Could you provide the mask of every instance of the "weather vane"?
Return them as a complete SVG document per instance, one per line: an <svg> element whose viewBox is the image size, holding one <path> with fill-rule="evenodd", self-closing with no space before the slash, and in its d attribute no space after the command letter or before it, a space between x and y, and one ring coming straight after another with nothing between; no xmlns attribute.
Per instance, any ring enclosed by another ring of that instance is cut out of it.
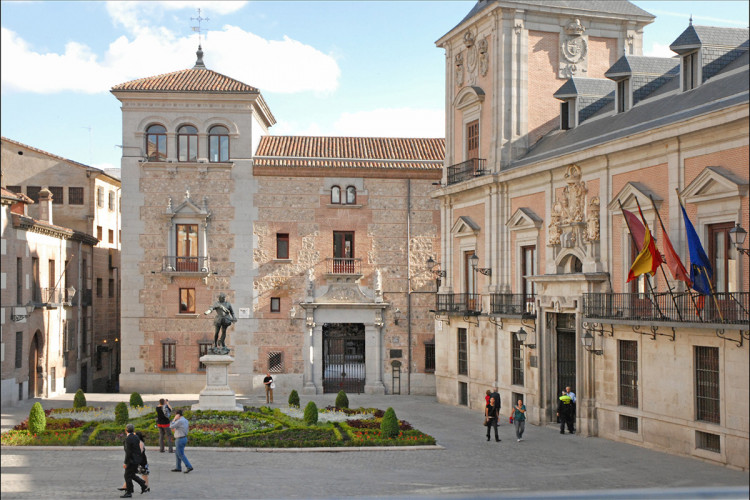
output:
<svg viewBox="0 0 750 500"><path fill-rule="evenodd" d="M191 27L193 31L198 33L199 39L199 46L201 43L201 22L204 21L208 21L211 19L201 17L201 9L199 8L197 9L198 13L198 17L191 17L191 21L194 21L193 20L198 22L198 26L193 26Z"/></svg>

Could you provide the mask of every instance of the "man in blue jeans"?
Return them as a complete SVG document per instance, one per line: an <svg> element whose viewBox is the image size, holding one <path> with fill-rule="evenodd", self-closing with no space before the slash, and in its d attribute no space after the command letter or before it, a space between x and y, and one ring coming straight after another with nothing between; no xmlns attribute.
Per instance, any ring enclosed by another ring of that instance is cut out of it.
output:
<svg viewBox="0 0 750 500"><path fill-rule="evenodd" d="M189 423L183 415L182 410L178 408L174 411L175 415L170 427L174 432L174 436L176 443L176 468L171 470L174 472L182 472L181 465L183 461L187 467L185 471L186 474L192 471L193 468L184 453L185 445L186 447L189 427Z"/></svg>

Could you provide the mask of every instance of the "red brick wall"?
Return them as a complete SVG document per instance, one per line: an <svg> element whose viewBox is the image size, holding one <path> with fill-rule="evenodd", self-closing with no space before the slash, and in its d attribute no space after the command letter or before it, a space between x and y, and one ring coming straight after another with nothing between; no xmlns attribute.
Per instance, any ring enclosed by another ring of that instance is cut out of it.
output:
<svg viewBox="0 0 750 500"><path fill-rule="evenodd" d="M545 134L559 127L559 116L560 102L552 96L565 81L557 77L559 54L559 34L529 30L528 42L528 119L529 145L532 145Z"/></svg>
<svg viewBox="0 0 750 500"><path fill-rule="evenodd" d="M617 48L617 39L609 38L589 37L588 42L588 70L586 76L589 78L603 78L606 71L616 62L618 53Z"/></svg>

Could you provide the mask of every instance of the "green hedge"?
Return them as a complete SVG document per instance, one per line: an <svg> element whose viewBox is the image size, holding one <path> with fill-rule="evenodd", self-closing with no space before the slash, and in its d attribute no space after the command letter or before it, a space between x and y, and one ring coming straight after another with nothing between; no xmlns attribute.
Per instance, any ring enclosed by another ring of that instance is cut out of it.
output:
<svg viewBox="0 0 750 500"><path fill-rule="evenodd" d="M134 392L130 395L129 404L132 407L143 407L144 405L142 398L138 392Z"/></svg>
<svg viewBox="0 0 750 500"><path fill-rule="evenodd" d="M32 407L30 411L28 422L28 429L30 433L34 434L38 434L42 432L46 429L46 418L44 410L39 402L35 402Z"/></svg>
<svg viewBox="0 0 750 500"><path fill-rule="evenodd" d="M78 389L75 394L73 402L73 408L78 409L85 408L87 405L85 395L82 389Z"/></svg>
<svg viewBox="0 0 750 500"><path fill-rule="evenodd" d="M301 447L320 447L341 446L341 441L337 439L336 435L332 427L328 428L307 428L285 429L258 435L253 435L239 436L228 441L230 446L247 447L274 447L278 448Z"/></svg>
<svg viewBox="0 0 750 500"><path fill-rule="evenodd" d="M288 401L288 405L291 407L299 408L300 406L300 400L298 392L296 390L292 390L289 396Z"/></svg>
<svg viewBox="0 0 750 500"><path fill-rule="evenodd" d="M341 389L337 395L335 402L335 407L341 409L348 408L349 406L349 401L345 391L342 390Z"/></svg>

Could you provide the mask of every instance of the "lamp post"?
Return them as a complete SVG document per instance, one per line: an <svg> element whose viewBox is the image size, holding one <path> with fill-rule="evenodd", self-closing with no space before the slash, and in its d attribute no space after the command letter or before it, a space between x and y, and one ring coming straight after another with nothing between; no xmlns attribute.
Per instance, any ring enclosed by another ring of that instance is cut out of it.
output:
<svg viewBox="0 0 750 500"><path fill-rule="evenodd" d="M737 222L735 226L729 232L730 238L736 250L743 254L748 255L750 254L750 249L742 247L747 235L747 231L742 228Z"/></svg>
<svg viewBox="0 0 750 500"><path fill-rule="evenodd" d="M593 346L594 342L594 338L590 332L586 331L584 335L580 338L584 347L587 351L591 352L596 355L602 355L604 350L598 349L594 349Z"/></svg>
<svg viewBox="0 0 750 500"><path fill-rule="evenodd" d="M401 312L399 308L396 308L393 313L394 320L394 324L397 325L399 324L399 321L401 317Z"/></svg>
<svg viewBox="0 0 750 500"><path fill-rule="evenodd" d="M486 276L492 276L492 268L480 268L476 266L478 266L479 258L475 252L470 258L470 263L475 272L478 272Z"/></svg>
<svg viewBox="0 0 750 500"><path fill-rule="evenodd" d="M528 338L528 334L523 327L519 327L521 328L516 332L515 333L516 338L521 344L533 349L537 346L534 344L525 344L526 339Z"/></svg>

